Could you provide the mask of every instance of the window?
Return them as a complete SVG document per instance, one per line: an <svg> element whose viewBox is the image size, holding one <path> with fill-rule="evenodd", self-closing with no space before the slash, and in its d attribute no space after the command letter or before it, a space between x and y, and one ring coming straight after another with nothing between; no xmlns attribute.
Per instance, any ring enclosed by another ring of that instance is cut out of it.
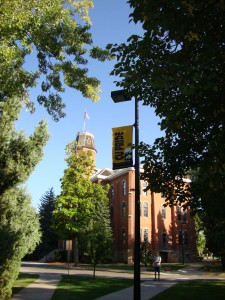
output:
<svg viewBox="0 0 225 300"><path fill-rule="evenodd" d="M110 205L110 218L113 219L114 213L114 209L113 205Z"/></svg>
<svg viewBox="0 0 225 300"><path fill-rule="evenodd" d="M188 245L188 233L189 232L185 231L183 233L184 237L183 235L184 241L184 245Z"/></svg>
<svg viewBox="0 0 225 300"><path fill-rule="evenodd" d="M178 233L178 242L180 246L182 244L183 236L182 230L179 230Z"/></svg>
<svg viewBox="0 0 225 300"><path fill-rule="evenodd" d="M114 185L111 185L111 197L113 200L114 196Z"/></svg>
<svg viewBox="0 0 225 300"><path fill-rule="evenodd" d="M185 222L187 221L187 210L184 210L183 212L182 221Z"/></svg>
<svg viewBox="0 0 225 300"><path fill-rule="evenodd" d="M122 182L122 191L123 195L126 195L126 182L124 179Z"/></svg>
<svg viewBox="0 0 225 300"><path fill-rule="evenodd" d="M179 220L180 222L181 218L181 207L179 206L177 206L177 220Z"/></svg>
<svg viewBox="0 0 225 300"><path fill-rule="evenodd" d="M148 203L146 202L144 202L144 204L143 211L144 209L143 213L144 217L148 217Z"/></svg>
<svg viewBox="0 0 225 300"><path fill-rule="evenodd" d="M121 232L122 242L124 245L126 241L126 232L125 228L122 228Z"/></svg>
<svg viewBox="0 0 225 300"><path fill-rule="evenodd" d="M164 219L166 219L166 208L163 204L162 206L162 211L161 212L163 220Z"/></svg>
<svg viewBox="0 0 225 300"><path fill-rule="evenodd" d="M164 232L162 235L163 246L164 245L166 245L167 241L167 234Z"/></svg>
<svg viewBox="0 0 225 300"><path fill-rule="evenodd" d="M146 196L147 196L147 192L146 187L147 189L147 184L145 181L143 184L143 195Z"/></svg>
<svg viewBox="0 0 225 300"><path fill-rule="evenodd" d="M124 216L126 215L126 203L124 200L122 203L122 208L121 215Z"/></svg>
<svg viewBox="0 0 225 300"><path fill-rule="evenodd" d="M148 240L148 229L144 229L144 241L147 242Z"/></svg>

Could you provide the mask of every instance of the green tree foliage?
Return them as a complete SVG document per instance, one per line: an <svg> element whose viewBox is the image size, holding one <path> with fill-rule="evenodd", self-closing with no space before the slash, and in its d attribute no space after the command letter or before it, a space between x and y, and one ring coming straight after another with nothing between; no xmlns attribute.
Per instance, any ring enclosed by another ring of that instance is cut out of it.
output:
<svg viewBox="0 0 225 300"><path fill-rule="evenodd" d="M57 120L64 115L63 109L65 105L62 101L61 94L64 90L64 84L81 92L83 96L91 99L96 102L99 98L98 93L101 92L99 82L95 77L88 76L88 70L86 66L88 62L88 58L96 58L103 62L108 56L108 52L97 47L93 46L91 33L89 31L91 23L88 13L90 8L94 8L92 0L56 0L52 1L44 0L2 0L0 10L1 19L0 22L0 34L1 38L0 47L0 102L15 95L25 102L32 112L34 109L34 105L29 99L29 89L34 87L40 83L43 92L37 98L38 102L45 107L55 120ZM26 62L31 55L33 62L32 68L28 67Z"/></svg>
<svg viewBox="0 0 225 300"><path fill-rule="evenodd" d="M118 61L112 73L121 77L121 82L117 82L117 85L127 89L131 95L142 101L144 105L152 106L161 120L160 125L164 135L155 140L153 146L141 142L140 153L143 157L144 179L149 182L148 188L156 192L162 191L171 206L176 201L182 202L188 200L194 209L204 211L209 219L217 219L221 225L225 217L225 182L224 178L225 174L225 109L224 94L225 80L224 73L225 67L224 46L225 34L224 1L198 0L168 2L164 0L157 1L149 0L129 0L128 2L133 10L130 16L133 21L142 25L143 31L143 36L132 35L125 43L118 45L110 45L111 52L116 56ZM182 178L191 170L198 171L195 182L190 185L186 185ZM190 191L192 195L190 200Z"/></svg>
<svg viewBox="0 0 225 300"><path fill-rule="evenodd" d="M178 186L184 174L191 169L195 169L200 166L216 176L211 176L212 184L216 189L225 182L214 179L224 174L225 163L224 158L224 116L225 112L223 99L225 58L223 54L225 33L223 29L225 20L223 17L225 8L223 2L213 1L176 1L169 3L164 0L155 2L150 0L137 1L129 0L130 5L134 9L131 18L136 22L141 22L143 29L143 36L131 36L125 44L111 46L111 52L117 54L118 61L112 74L120 75L122 80L119 84L129 90L132 95L143 101L145 105L149 105L154 107L157 115L161 118L160 124L165 136L156 140L153 146L142 144L141 153L146 156L144 162L145 174L153 188L167 188L166 182L173 182Z"/></svg>
<svg viewBox="0 0 225 300"><path fill-rule="evenodd" d="M193 195L193 211L197 213L202 225L206 239L206 246L208 250L216 255L221 257L223 270L225 270L225 216L224 211L225 207L224 200L224 195L223 184L219 187L212 184L213 180L215 183L216 177L211 180L210 175L213 176L212 173L204 173L202 169L198 172L192 172L192 180L191 191ZM223 180L219 176L218 181Z"/></svg>
<svg viewBox="0 0 225 300"><path fill-rule="evenodd" d="M47 126L44 121L40 121L33 134L28 139L23 132L16 132L14 123L17 119L21 108L21 104L18 98L9 99L0 106L0 195L2 195L7 189L12 187L27 180L29 176L43 155L43 147L46 143L48 139Z"/></svg>
<svg viewBox="0 0 225 300"><path fill-rule="evenodd" d="M6 191L0 197L0 250L0 299L4 300L6 299L10 299L13 284L19 273L21 259L27 254L31 253L39 242L41 235L39 219L38 215L35 210L31 205L31 198L23 188L16 187L10 188Z"/></svg>
<svg viewBox="0 0 225 300"><path fill-rule="evenodd" d="M61 194L56 199L56 208L53 213L54 219L54 226L56 231L60 238L65 239L72 239L74 242L74 263L76 266L79 262L78 257L78 234L84 230L88 224L95 207L95 203L99 198L100 188L94 184L91 183L90 178L91 172L93 169L93 162L91 158L91 152L80 152L76 150L77 145L76 142L71 142L67 147L67 155L66 160L68 167L64 172L64 176L61 179ZM102 194L105 188L101 187Z"/></svg>
<svg viewBox="0 0 225 300"><path fill-rule="evenodd" d="M34 131L33 135L28 137L22 132L16 132L14 121L17 119L21 109L21 101L16 97L11 99L7 99L0 107L0 234L1 238L0 243L0 298L4 300L9 298L11 294L11 289L13 282L18 275L20 262L25 255L33 251L40 239L39 224L38 216L31 206L31 201L25 190L20 185L25 182L43 155L43 148L48 139L47 127L44 121L41 121Z"/></svg>
<svg viewBox="0 0 225 300"><path fill-rule="evenodd" d="M93 274L93 278L95 278L95 272L97 264L102 263L111 259L112 251L112 230L110 222L109 207L109 201L107 195L108 191L108 187L104 187L97 184L93 184L93 198L94 206L89 220L84 231L79 234L80 253L89 259L89 262L93 264L94 270Z"/></svg>
<svg viewBox="0 0 225 300"><path fill-rule="evenodd" d="M152 262L153 254L151 243L147 240L143 240L145 241L141 243L140 248L140 259L142 264L146 267Z"/></svg>
<svg viewBox="0 0 225 300"><path fill-rule="evenodd" d="M205 228L204 224L201 219L201 215L198 213L196 214L195 214L194 218L196 233L196 245L197 251L199 256L202 256L205 251L206 247L206 242L205 233Z"/></svg>
<svg viewBox="0 0 225 300"><path fill-rule="evenodd" d="M55 204L56 198L53 188L51 188L42 196L40 200L41 204L39 206L39 210L40 222L42 234L41 242L38 246L35 252L38 256L40 258L48 254L52 251L58 248L58 238L53 229L52 218L53 220L53 212L55 208Z"/></svg>
<svg viewBox="0 0 225 300"><path fill-rule="evenodd" d="M202 218L205 223L204 222L205 228L205 233L207 241L206 244L207 248L216 256L220 256L222 265L222 270L225 271L225 220L223 219L217 219L213 216L204 214Z"/></svg>

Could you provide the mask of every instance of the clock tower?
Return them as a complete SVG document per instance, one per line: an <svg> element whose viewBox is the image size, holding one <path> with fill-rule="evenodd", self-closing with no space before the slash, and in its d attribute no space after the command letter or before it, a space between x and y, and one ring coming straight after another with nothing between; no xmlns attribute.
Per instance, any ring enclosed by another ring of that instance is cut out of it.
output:
<svg viewBox="0 0 225 300"><path fill-rule="evenodd" d="M77 135L76 139L77 145L77 151L91 151L92 155L92 158L94 162L94 165L96 165L96 152L97 152L95 148L94 140L94 136L92 133L88 132L84 131L86 132L78 132Z"/></svg>

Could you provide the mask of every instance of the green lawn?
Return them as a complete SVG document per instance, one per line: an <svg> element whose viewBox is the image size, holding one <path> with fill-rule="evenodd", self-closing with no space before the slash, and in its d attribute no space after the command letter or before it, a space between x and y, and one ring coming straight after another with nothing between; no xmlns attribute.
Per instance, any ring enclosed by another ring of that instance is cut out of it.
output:
<svg viewBox="0 0 225 300"><path fill-rule="evenodd" d="M17 293L25 287L27 286L39 278L39 275L35 274L32 274L20 273L14 284L12 291L13 294L15 294Z"/></svg>
<svg viewBox="0 0 225 300"><path fill-rule="evenodd" d="M219 300L224 300L225 298L225 280L215 281L198 280L198 281L181 282L176 284L170 288L150 299L159 300L163 300L167 299L180 300L180 299L185 300L210 300L214 299Z"/></svg>
<svg viewBox="0 0 225 300"><path fill-rule="evenodd" d="M56 290L55 291L51 300L63 300L61 299L72 300L76 299L83 300L91 300L119 290L124 289L133 285L133 279L109 278L101 278L97 277L94 281L92 277L82 276L75 276L63 275L61 280Z"/></svg>
<svg viewBox="0 0 225 300"><path fill-rule="evenodd" d="M120 270L129 271L133 271L134 267L133 264L121 264L123 263L119 264L119 263L117 264L101 264L97 265L96 269L98 270L99 269L105 269Z"/></svg>
<svg viewBox="0 0 225 300"><path fill-rule="evenodd" d="M175 264L167 263L162 263L161 265L161 269L164 270L179 270L188 266L188 264L174 263Z"/></svg>

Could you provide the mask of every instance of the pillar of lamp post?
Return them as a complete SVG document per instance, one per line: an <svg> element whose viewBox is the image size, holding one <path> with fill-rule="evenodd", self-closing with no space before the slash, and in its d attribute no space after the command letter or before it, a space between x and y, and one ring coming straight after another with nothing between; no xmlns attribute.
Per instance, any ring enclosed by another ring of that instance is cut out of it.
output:
<svg viewBox="0 0 225 300"><path fill-rule="evenodd" d="M183 224L187 224L185 223L187 222L181 221L180 225L181 223L181 243L182 241L181 245L182 257L182 263L184 266L185 261L184 248L184 237L183 228Z"/></svg>
<svg viewBox="0 0 225 300"><path fill-rule="evenodd" d="M138 153L139 139L139 116L138 101L135 97L135 229L134 252L134 281L133 300L141 300L140 277L140 162ZM127 94L125 90L119 90L117 91L111 91L111 97L115 103L119 102L128 101L132 99Z"/></svg>
<svg viewBox="0 0 225 300"><path fill-rule="evenodd" d="M182 263L184 266L184 238L182 224L181 222L181 227L182 241Z"/></svg>

